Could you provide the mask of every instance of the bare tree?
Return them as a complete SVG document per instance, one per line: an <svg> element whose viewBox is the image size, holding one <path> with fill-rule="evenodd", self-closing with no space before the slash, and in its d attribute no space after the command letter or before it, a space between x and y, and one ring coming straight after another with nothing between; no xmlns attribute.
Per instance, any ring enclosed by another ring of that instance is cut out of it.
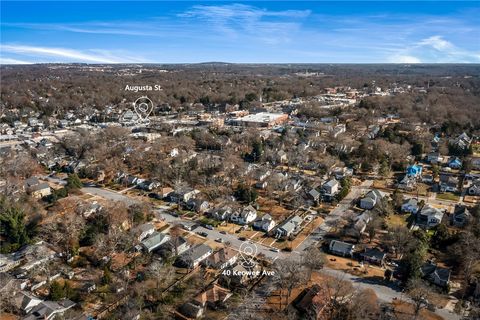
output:
<svg viewBox="0 0 480 320"><path fill-rule="evenodd" d="M279 286L280 292L280 308L282 307L283 299L283 290L287 290L286 301L286 305L288 305L292 290L296 287L303 284L308 282L307 273L303 265L302 261L295 260L291 258L289 259L276 260L273 266L275 273L276 280Z"/></svg>
<svg viewBox="0 0 480 320"><path fill-rule="evenodd" d="M407 293L413 303L414 307L414 320L416 320L421 310L427 307L429 303L429 299L431 296L431 291L423 281L419 279L411 279L407 286Z"/></svg>
<svg viewBox="0 0 480 320"><path fill-rule="evenodd" d="M305 250L302 254L302 262L303 266L307 269L308 273L307 274L307 281L311 279L311 276L314 271L317 271L323 268L326 262L326 258L324 253L317 247L313 246L311 246Z"/></svg>

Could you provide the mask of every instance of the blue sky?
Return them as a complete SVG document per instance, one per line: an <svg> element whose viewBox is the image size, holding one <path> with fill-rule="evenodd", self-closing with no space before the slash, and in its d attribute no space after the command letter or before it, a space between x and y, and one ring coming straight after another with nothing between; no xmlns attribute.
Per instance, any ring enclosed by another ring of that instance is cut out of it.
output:
<svg viewBox="0 0 480 320"><path fill-rule="evenodd" d="M480 2L442 1L368 1L337 2L315 1L248 2L192 1L107 2L43 1L24 2L1 0L0 63L82 62L93 63L189 63L214 61L254 63L480 63Z"/></svg>

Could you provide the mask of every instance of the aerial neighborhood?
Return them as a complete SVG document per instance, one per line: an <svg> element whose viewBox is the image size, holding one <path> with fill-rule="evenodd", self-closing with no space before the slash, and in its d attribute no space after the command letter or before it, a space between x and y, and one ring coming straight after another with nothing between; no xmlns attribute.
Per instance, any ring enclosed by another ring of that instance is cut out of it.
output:
<svg viewBox="0 0 480 320"><path fill-rule="evenodd" d="M367 65L348 81L349 67L317 66L314 72L270 66L161 66L144 65L93 66L80 64L27 67L2 66L2 97L0 101L0 272L1 312L15 319L227 319L231 315L245 320L247 311L256 308L259 319L477 319L480 297L480 125L478 67L472 80L468 69L432 68L432 79L423 78L411 70L395 72ZM158 78L165 92L152 94L153 110L147 121L139 120L134 108L135 93L124 93L125 83L146 81ZM25 87L13 94L13 74L26 80ZM85 92L83 96L66 95L66 87ZM119 90L109 90L103 79L109 79ZM94 84L99 93L88 95ZM339 310L360 318L343 316ZM424 106L437 111L427 113Z"/></svg>

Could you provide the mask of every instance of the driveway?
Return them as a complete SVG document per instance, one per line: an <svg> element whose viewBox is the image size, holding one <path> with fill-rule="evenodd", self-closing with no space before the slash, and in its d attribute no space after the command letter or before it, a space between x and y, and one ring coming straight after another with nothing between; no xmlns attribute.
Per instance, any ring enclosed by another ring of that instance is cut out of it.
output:
<svg viewBox="0 0 480 320"><path fill-rule="evenodd" d="M365 180L361 185L357 186L352 186L351 190L347 196L341 201L335 209L330 212L321 225L308 236L305 240L297 249L297 251L302 251L311 246L316 244L323 239L326 234L340 221L345 213L356 199L364 193L368 192L374 180Z"/></svg>

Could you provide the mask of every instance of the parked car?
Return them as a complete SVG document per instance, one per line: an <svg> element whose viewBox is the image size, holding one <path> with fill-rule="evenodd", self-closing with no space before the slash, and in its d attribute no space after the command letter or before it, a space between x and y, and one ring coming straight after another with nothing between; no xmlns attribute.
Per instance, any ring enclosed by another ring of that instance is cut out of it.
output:
<svg viewBox="0 0 480 320"><path fill-rule="evenodd" d="M179 214L175 212L169 212L170 215L174 217L179 217Z"/></svg>
<svg viewBox="0 0 480 320"><path fill-rule="evenodd" d="M212 225L208 224L207 223L204 227L207 229L211 230L215 229L214 228Z"/></svg>
<svg viewBox="0 0 480 320"><path fill-rule="evenodd" d="M203 237L207 237L209 235L205 232L197 232L197 234Z"/></svg>
<svg viewBox="0 0 480 320"><path fill-rule="evenodd" d="M245 241L246 239L246 237L242 237L244 236L237 238L242 241Z"/></svg>
<svg viewBox="0 0 480 320"><path fill-rule="evenodd" d="M154 192L150 193L149 192L148 197L158 200L162 200L162 197L157 193L152 193Z"/></svg>
<svg viewBox="0 0 480 320"><path fill-rule="evenodd" d="M226 235L228 233L225 231L220 231L220 233Z"/></svg>
<svg viewBox="0 0 480 320"><path fill-rule="evenodd" d="M214 240L219 243L223 243L223 239L222 238L218 238Z"/></svg>
<svg viewBox="0 0 480 320"><path fill-rule="evenodd" d="M280 253L280 249L276 248L271 248L270 251L278 253L279 251Z"/></svg>

